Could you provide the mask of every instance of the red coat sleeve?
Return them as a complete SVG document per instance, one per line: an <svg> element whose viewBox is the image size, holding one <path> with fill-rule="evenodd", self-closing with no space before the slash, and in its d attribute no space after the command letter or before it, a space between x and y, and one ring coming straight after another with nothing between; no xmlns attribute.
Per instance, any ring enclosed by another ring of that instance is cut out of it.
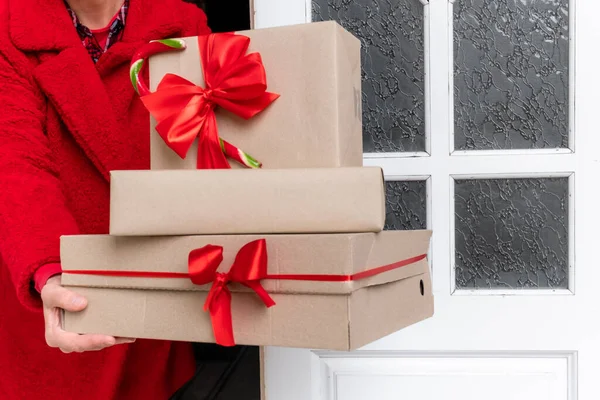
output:
<svg viewBox="0 0 600 400"><path fill-rule="evenodd" d="M46 264L37 269L34 274L33 280L35 290L40 293L47 282L52 276L58 275L62 273L62 269L61 264L57 263L51 264Z"/></svg>
<svg viewBox="0 0 600 400"><path fill-rule="evenodd" d="M79 233L76 222L66 206L65 199L61 189L56 167L44 133L44 121L43 102L36 96L32 82L13 67L0 52L0 255L9 271L19 299L28 308L38 308L42 302L32 289L32 281L35 271L42 265L60 262L59 241L61 235ZM2 286L11 283L2 281Z"/></svg>

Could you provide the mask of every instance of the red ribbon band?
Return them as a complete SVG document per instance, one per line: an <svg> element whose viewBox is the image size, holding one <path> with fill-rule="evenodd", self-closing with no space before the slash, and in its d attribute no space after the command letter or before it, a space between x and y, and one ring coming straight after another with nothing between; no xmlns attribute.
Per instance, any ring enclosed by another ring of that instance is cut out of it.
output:
<svg viewBox="0 0 600 400"><path fill-rule="evenodd" d="M260 283L264 279L327 282L337 282L358 281L413 264L426 258L426 254L421 255L350 275L289 274L267 274L267 253L265 238L248 243L240 249L230 270L226 273L216 272L223 259L223 250L221 246L208 245L190 252L188 262L188 273L136 271L73 270L63 272L69 274L122 277L159 278L187 278L197 285L203 285L212 283L203 309L210 313L216 343L225 346L234 346L233 326L231 312L231 293L227 286L231 282L235 282L245 285L254 291L268 308L276 304Z"/></svg>

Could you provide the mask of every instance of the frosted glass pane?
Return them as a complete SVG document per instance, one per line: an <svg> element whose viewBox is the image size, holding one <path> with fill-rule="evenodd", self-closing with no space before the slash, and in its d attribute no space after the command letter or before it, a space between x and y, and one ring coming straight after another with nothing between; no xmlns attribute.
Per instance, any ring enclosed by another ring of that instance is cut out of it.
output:
<svg viewBox="0 0 600 400"><path fill-rule="evenodd" d="M426 229L427 214L426 205L426 181L388 181L386 184L386 222L384 230L407 230Z"/></svg>
<svg viewBox="0 0 600 400"><path fill-rule="evenodd" d="M360 39L362 43L363 138L365 152L392 152L425 151L424 108L424 25L423 6L419 0L371 0L351 1L329 0L312 0L312 15L314 21L335 20Z"/></svg>
<svg viewBox="0 0 600 400"><path fill-rule="evenodd" d="M454 4L454 22L455 148L461 150L517 149L568 148L569 70L569 0L457 0Z"/></svg>
<svg viewBox="0 0 600 400"><path fill-rule="evenodd" d="M455 239L456 287L460 289L517 289L568 288L568 217L569 185L568 178L541 178L537 179L487 179L455 181Z"/></svg>

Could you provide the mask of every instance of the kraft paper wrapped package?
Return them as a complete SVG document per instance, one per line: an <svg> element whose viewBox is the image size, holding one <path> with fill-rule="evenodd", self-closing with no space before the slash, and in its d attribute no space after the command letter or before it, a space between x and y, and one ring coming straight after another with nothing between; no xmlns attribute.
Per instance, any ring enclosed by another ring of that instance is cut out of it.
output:
<svg viewBox="0 0 600 400"><path fill-rule="evenodd" d="M119 237L100 235L62 237L62 284L87 297L90 303L83 312L64 314L63 322L65 330L81 333L96 333L128 337L219 343L226 346L237 344L279 346L339 350L355 349L433 315L433 301L427 257L430 231L387 231L379 233L361 233L306 235L236 235L157 237Z"/></svg>
<svg viewBox="0 0 600 400"><path fill-rule="evenodd" d="M377 232L382 230L385 220L385 195L382 169L375 167L357 167L352 168L269 169L126 171L112 171L111 178L110 235L126 236L217 234L367 232Z"/></svg>
<svg viewBox="0 0 600 400"><path fill-rule="evenodd" d="M237 32L250 39L248 53L258 52L264 66L268 91L280 96L258 114L246 120L221 107L216 108L216 123L220 137L261 162L264 168L354 167L362 165L362 129L360 55L360 41L334 22L320 22L308 24ZM174 74L204 88L204 77L198 37L182 38L185 49L149 56L150 91L155 92L160 82L169 74ZM151 117L151 169L196 169L198 140L196 139L184 159L168 146L156 130L157 120ZM210 49L213 53L237 46L225 43ZM179 153L187 153L185 144ZM224 36L217 36L215 40L222 40ZM240 164L231 163L236 169Z"/></svg>
<svg viewBox="0 0 600 400"><path fill-rule="evenodd" d="M433 315L433 300L427 256L431 231L382 231L385 218L385 195L381 168L362 167L362 139L359 41L334 22L310 24L154 42L140 50L132 62L132 82L151 114L151 171L112 171L110 235L63 236L61 242L62 284L88 298L88 306L80 313L65 312L62 321L66 331L140 338L215 343L225 346L240 344L339 350L353 350ZM144 68L149 66L150 86L143 81Z"/></svg>

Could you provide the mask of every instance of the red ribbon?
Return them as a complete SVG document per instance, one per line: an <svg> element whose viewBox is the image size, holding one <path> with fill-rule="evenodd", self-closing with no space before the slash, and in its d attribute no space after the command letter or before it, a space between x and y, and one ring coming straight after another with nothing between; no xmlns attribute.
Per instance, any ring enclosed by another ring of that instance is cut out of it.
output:
<svg viewBox="0 0 600 400"><path fill-rule="evenodd" d="M352 275L328 275L306 274L267 275L267 252L265 239L260 239L247 244L240 249L230 270L226 273L216 272L223 260L223 250L221 246L208 245L190 252L188 262L188 273L135 271L68 270L63 273L72 274L123 277L164 278L189 278L195 285L203 285L212 283L203 309L210 313L216 343L225 346L235 346L231 308L231 293L227 286L231 282L235 282L245 285L254 291L268 308L276 304L259 282L264 279L333 282L356 281L364 279L406 266L413 264L426 258L426 254L421 255L357 273Z"/></svg>
<svg viewBox="0 0 600 400"><path fill-rule="evenodd" d="M145 95L141 98L145 106L157 121L156 129L167 145L181 157L185 158L196 137L199 137L198 158L197 165L198 169L221 169L230 168L221 148L218 133L216 118L214 111L217 105L245 119L253 117L277 99L279 95L267 92L266 73L259 53L246 54L251 40L248 37L231 33L221 33L198 37L201 60L204 76L205 88L200 87L185 79L173 74L167 74L159 84L156 92Z"/></svg>
<svg viewBox="0 0 600 400"><path fill-rule="evenodd" d="M210 313L216 343L225 346L235 346L234 342L231 309L231 293L227 286L231 282L236 282L245 285L254 291L268 308L276 304L259 282L267 276L267 258L266 243L264 239L260 239L247 244L239 251L231 268L227 273L216 272L223 259L223 250L221 246L208 245L202 248L194 250L190 253L188 265L190 280L197 285L203 285L213 282L204 305L204 310Z"/></svg>

